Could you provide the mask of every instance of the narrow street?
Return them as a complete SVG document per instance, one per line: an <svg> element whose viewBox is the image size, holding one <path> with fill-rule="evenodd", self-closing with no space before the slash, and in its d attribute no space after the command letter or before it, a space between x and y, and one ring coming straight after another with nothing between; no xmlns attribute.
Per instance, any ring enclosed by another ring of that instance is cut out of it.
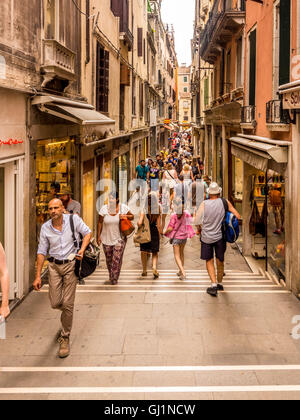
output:
<svg viewBox="0 0 300 420"><path fill-rule="evenodd" d="M190 414L200 419L203 400L300 400L300 0L29 0L0 0L0 400L99 400L97 415L111 415L100 409L117 400L120 409L136 399L144 407L143 401L180 401L173 406L183 408L185 400L194 400L197 413ZM170 413L148 413L157 417Z"/></svg>
<svg viewBox="0 0 300 420"><path fill-rule="evenodd" d="M300 399L300 342L291 337L292 317L299 312L299 304L296 298L258 273L252 273L244 260L236 250L229 249L226 262L225 291L215 299L207 295L208 277L200 260L198 239L193 239L187 247L187 267L188 279L184 282L177 279L170 245L165 245L161 251L159 265L160 279L153 281L151 275L146 279L140 277L140 254L130 240L124 258L124 264L119 285L113 288L103 284L107 279L107 271L103 259L100 269L86 281L86 285L78 287L75 310L75 318L71 342L72 350L70 357L62 361L57 358L57 344L54 338L59 328L59 313L52 310L49 305L47 285L40 293L34 292L29 295L23 304L14 311L7 325L8 339L1 344L0 366L0 399L135 399L139 400L174 399Z"/></svg>

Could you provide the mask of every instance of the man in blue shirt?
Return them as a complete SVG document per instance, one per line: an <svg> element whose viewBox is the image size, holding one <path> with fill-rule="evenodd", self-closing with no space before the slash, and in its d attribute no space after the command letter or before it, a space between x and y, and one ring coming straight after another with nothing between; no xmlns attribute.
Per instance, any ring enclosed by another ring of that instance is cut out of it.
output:
<svg viewBox="0 0 300 420"><path fill-rule="evenodd" d="M137 175L137 179L141 179L145 181L147 181L148 177L149 169L147 165L146 167L146 162L145 160L141 160L140 165L138 165L135 171Z"/></svg>
<svg viewBox="0 0 300 420"><path fill-rule="evenodd" d="M76 239L80 243L79 234L83 237L82 244L80 250L76 249L70 223L70 219L71 215L63 214L65 210L62 201L58 199L53 199L49 204L48 208L51 219L42 226L40 234L40 240L37 254L37 271L35 280L33 286L36 291L40 290L42 285L41 278L41 273L46 258L49 254L49 298L53 309L59 309L62 313L61 318L62 328L59 339L60 347L58 355L61 359L69 356L70 352L69 340L72 327L74 306L76 292L77 278L74 271L76 259L82 260L86 249L91 239L91 231L77 214L73 216L74 222L74 231Z"/></svg>

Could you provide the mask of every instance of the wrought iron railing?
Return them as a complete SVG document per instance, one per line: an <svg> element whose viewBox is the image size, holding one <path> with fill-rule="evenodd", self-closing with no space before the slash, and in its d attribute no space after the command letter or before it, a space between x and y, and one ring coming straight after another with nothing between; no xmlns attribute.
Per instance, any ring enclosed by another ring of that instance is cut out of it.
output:
<svg viewBox="0 0 300 420"><path fill-rule="evenodd" d="M245 106L241 108L241 123L253 123L256 119L256 107L252 105L248 106Z"/></svg>
<svg viewBox="0 0 300 420"><path fill-rule="evenodd" d="M128 23L124 20L120 19L120 34L125 34L130 45L131 47L133 44L133 35L129 28Z"/></svg>
<svg viewBox="0 0 300 420"><path fill-rule="evenodd" d="M284 110L282 104L282 100L270 100L270 101L266 103L266 123L269 124L288 124L290 123L290 119L288 110Z"/></svg>
<svg viewBox="0 0 300 420"><path fill-rule="evenodd" d="M231 12L245 12L245 0L239 0L235 1L231 0L215 0L212 10L209 14L209 18L207 23L204 29L200 35L200 44L201 42L200 51L200 56L202 57L208 47L218 23L223 17L226 13Z"/></svg>

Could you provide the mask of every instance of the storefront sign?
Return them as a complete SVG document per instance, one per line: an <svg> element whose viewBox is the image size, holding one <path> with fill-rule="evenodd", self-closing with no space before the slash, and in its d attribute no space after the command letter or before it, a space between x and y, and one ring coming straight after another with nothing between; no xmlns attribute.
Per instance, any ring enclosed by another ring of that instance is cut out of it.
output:
<svg viewBox="0 0 300 420"><path fill-rule="evenodd" d="M0 147L5 145L6 146L11 146L15 145L22 144L25 142L22 140L11 139L4 141L0 139Z"/></svg>
<svg viewBox="0 0 300 420"><path fill-rule="evenodd" d="M296 91L285 93L283 97L283 108L286 109L299 109L300 107L300 90L296 90Z"/></svg>

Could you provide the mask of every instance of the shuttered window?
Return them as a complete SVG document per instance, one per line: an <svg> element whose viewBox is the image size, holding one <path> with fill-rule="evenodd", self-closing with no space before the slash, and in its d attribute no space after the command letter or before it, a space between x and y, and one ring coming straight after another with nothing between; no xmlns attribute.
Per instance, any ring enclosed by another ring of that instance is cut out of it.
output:
<svg viewBox="0 0 300 420"><path fill-rule="evenodd" d="M102 47L100 43L97 43L97 62L96 67L97 65L96 74L96 105L97 111L108 113L108 108L109 86L109 52Z"/></svg>
<svg viewBox="0 0 300 420"><path fill-rule="evenodd" d="M114 15L116 16L120 16L121 7L121 3L123 3L119 0L111 0L111 9Z"/></svg>
<svg viewBox="0 0 300 420"><path fill-rule="evenodd" d="M291 4L290 0L281 0L280 5L280 29L279 52L279 86L284 84L289 83L290 79L290 23Z"/></svg>
<svg viewBox="0 0 300 420"><path fill-rule="evenodd" d="M208 106L209 98L209 80L207 77L204 81L204 105L207 106ZM198 112L197 115L198 116L199 116Z"/></svg>
<svg viewBox="0 0 300 420"><path fill-rule="evenodd" d="M140 118L142 118L144 114L144 85L142 81L140 81L139 90L139 108Z"/></svg>
<svg viewBox="0 0 300 420"><path fill-rule="evenodd" d="M256 100L256 30L255 30L250 33L249 37L250 49L250 54L249 73L249 105L251 105L255 106Z"/></svg>
<svg viewBox="0 0 300 420"><path fill-rule="evenodd" d="M138 28L138 57L142 57L143 55L143 28Z"/></svg>

